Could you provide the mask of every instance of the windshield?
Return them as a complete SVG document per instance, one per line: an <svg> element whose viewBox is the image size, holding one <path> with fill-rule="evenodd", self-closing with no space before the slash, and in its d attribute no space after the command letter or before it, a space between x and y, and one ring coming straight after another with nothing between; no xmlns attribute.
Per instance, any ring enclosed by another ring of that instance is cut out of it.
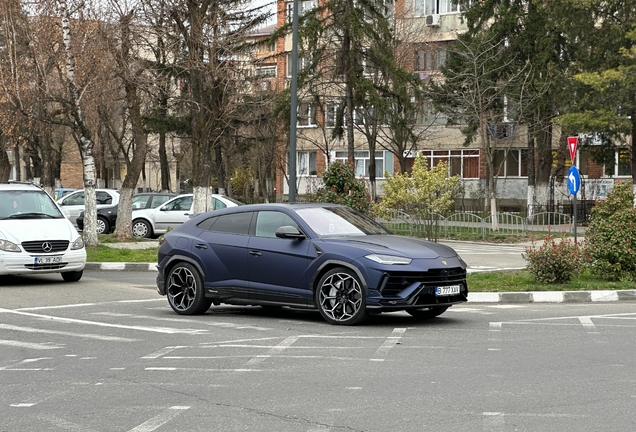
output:
<svg viewBox="0 0 636 432"><path fill-rule="evenodd" d="M379 235L390 234L390 232L381 225L369 218L347 207L310 207L297 210L297 214L304 220L317 235L321 236L348 236Z"/></svg>
<svg viewBox="0 0 636 432"><path fill-rule="evenodd" d="M47 193L43 191L4 191L0 193L0 219L38 219L63 218L63 215Z"/></svg>

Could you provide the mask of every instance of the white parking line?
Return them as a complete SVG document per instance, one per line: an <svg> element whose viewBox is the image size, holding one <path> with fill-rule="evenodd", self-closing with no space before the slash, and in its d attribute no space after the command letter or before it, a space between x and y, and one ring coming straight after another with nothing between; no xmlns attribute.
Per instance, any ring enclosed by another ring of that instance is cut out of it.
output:
<svg viewBox="0 0 636 432"><path fill-rule="evenodd" d="M280 353L290 346L296 341L298 340L299 336L292 336L294 337L289 337L285 339L280 343L269 350L269 354L262 355L258 355L253 358L246 363L249 365L257 364L262 362L266 359L271 357L273 355Z"/></svg>
<svg viewBox="0 0 636 432"><path fill-rule="evenodd" d="M180 414L184 411L189 409L189 406L173 406L167 410L138 426L130 430L129 432L150 432L155 430L167 423Z"/></svg>
<svg viewBox="0 0 636 432"><path fill-rule="evenodd" d="M504 430L505 423L504 414L499 412L483 412L483 432L496 432Z"/></svg>
<svg viewBox="0 0 636 432"><path fill-rule="evenodd" d="M0 329L18 331L30 333L35 333L54 334L58 335L67 336L78 337L86 339L92 339L106 341L129 342L133 342L138 341L138 339L134 339L110 336L94 335L96 334L77 333L39 329L27 327L22 327L11 325L4 324L0 324Z"/></svg>
<svg viewBox="0 0 636 432"><path fill-rule="evenodd" d="M0 340L0 345L12 346L16 347L32 349L41 350L45 350L58 349L62 347L58 346L53 346L46 344L23 342L8 340Z"/></svg>
<svg viewBox="0 0 636 432"><path fill-rule="evenodd" d="M388 353L399 341L404 334L407 328L395 328L391 334L384 342L376 351L373 358L369 359L372 361L384 361L384 358Z"/></svg>
<svg viewBox="0 0 636 432"><path fill-rule="evenodd" d="M149 332L167 334L196 334L207 333L207 330L183 329L137 326L130 326L84 320L59 317L48 315L35 314L22 311L3 309L0 308L0 312L3 312L49 320L60 322L78 324L93 325L103 327L116 328Z"/></svg>
<svg viewBox="0 0 636 432"><path fill-rule="evenodd" d="M94 429L88 429L86 426L77 424L55 416L51 415L45 416L40 417L40 419L58 427L58 428L70 431L85 432L94 432Z"/></svg>

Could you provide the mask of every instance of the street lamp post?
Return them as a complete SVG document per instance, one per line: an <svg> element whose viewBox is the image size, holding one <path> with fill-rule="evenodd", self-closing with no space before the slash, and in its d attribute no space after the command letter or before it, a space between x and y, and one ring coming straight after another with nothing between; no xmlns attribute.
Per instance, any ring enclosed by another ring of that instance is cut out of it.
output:
<svg viewBox="0 0 636 432"><path fill-rule="evenodd" d="M289 203L295 203L296 199L296 159L297 121L297 85L298 63L298 0L293 0L292 34L291 73L290 95L290 125L289 148L289 159L288 163L289 171Z"/></svg>

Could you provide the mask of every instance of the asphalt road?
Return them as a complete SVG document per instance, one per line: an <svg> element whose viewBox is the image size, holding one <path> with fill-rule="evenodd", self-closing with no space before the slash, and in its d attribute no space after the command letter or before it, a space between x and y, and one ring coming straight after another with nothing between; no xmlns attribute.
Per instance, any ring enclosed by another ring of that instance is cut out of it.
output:
<svg viewBox="0 0 636 432"><path fill-rule="evenodd" d="M629 431L636 425L636 347L636 304L632 302L585 304L469 305L455 306L434 321L417 322L405 313L383 314L357 327L328 326L317 313L296 311L269 312L254 307L214 307L202 317L176 316L154 289L153 272L87 272L79 283L63 283L58 275L23 278L2 278L0 285L0 431L305 431Z"/></svg>

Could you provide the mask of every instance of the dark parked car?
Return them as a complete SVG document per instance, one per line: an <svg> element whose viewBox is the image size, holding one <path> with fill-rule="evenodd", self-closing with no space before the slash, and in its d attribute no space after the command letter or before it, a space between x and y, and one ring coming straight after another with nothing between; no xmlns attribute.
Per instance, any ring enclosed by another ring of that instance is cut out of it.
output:
<svg viewBox="0 0 636 432"><path fill-rule="evenodd" d="M117 215L117 211L118 205L104 208L97 208L97 234L109 234L114 231L116 224ZM82 211L76 219L76 223L80 231L84 229L84 211Z"/></svg>
<svg viewBox="0 0 636 432"><path fill-rule="evenodd" d="M404 310L416 318L428 319L440 315L452 305L467 301L466 264L452 248L443 245L415 238L393 235L385 228L371 219L347 207L333 204L258 204L217 210L199 215L165 234L158 252L158 267L157 286L159 294L166 295L170 305L177 314L188 315L205 313L212 304L257 305L265 307L289 306L296 308L317 309L325 320L333 324L350 325L359 323L369 314Z"/></svg>
<svg viewBox="0 0 636 432"><path fill-rule="evenodd" d="M150 208L155 208L176 196L176 194L168 193L140 193L133 196L132 207L133 211L136 210ZM114 231L116 224L118 206L116 205L105 208L98 208L97 213L97 234L108 234ZM77 225L80 230L83 230L84 212L82 211L76 220Z"/></svg>

